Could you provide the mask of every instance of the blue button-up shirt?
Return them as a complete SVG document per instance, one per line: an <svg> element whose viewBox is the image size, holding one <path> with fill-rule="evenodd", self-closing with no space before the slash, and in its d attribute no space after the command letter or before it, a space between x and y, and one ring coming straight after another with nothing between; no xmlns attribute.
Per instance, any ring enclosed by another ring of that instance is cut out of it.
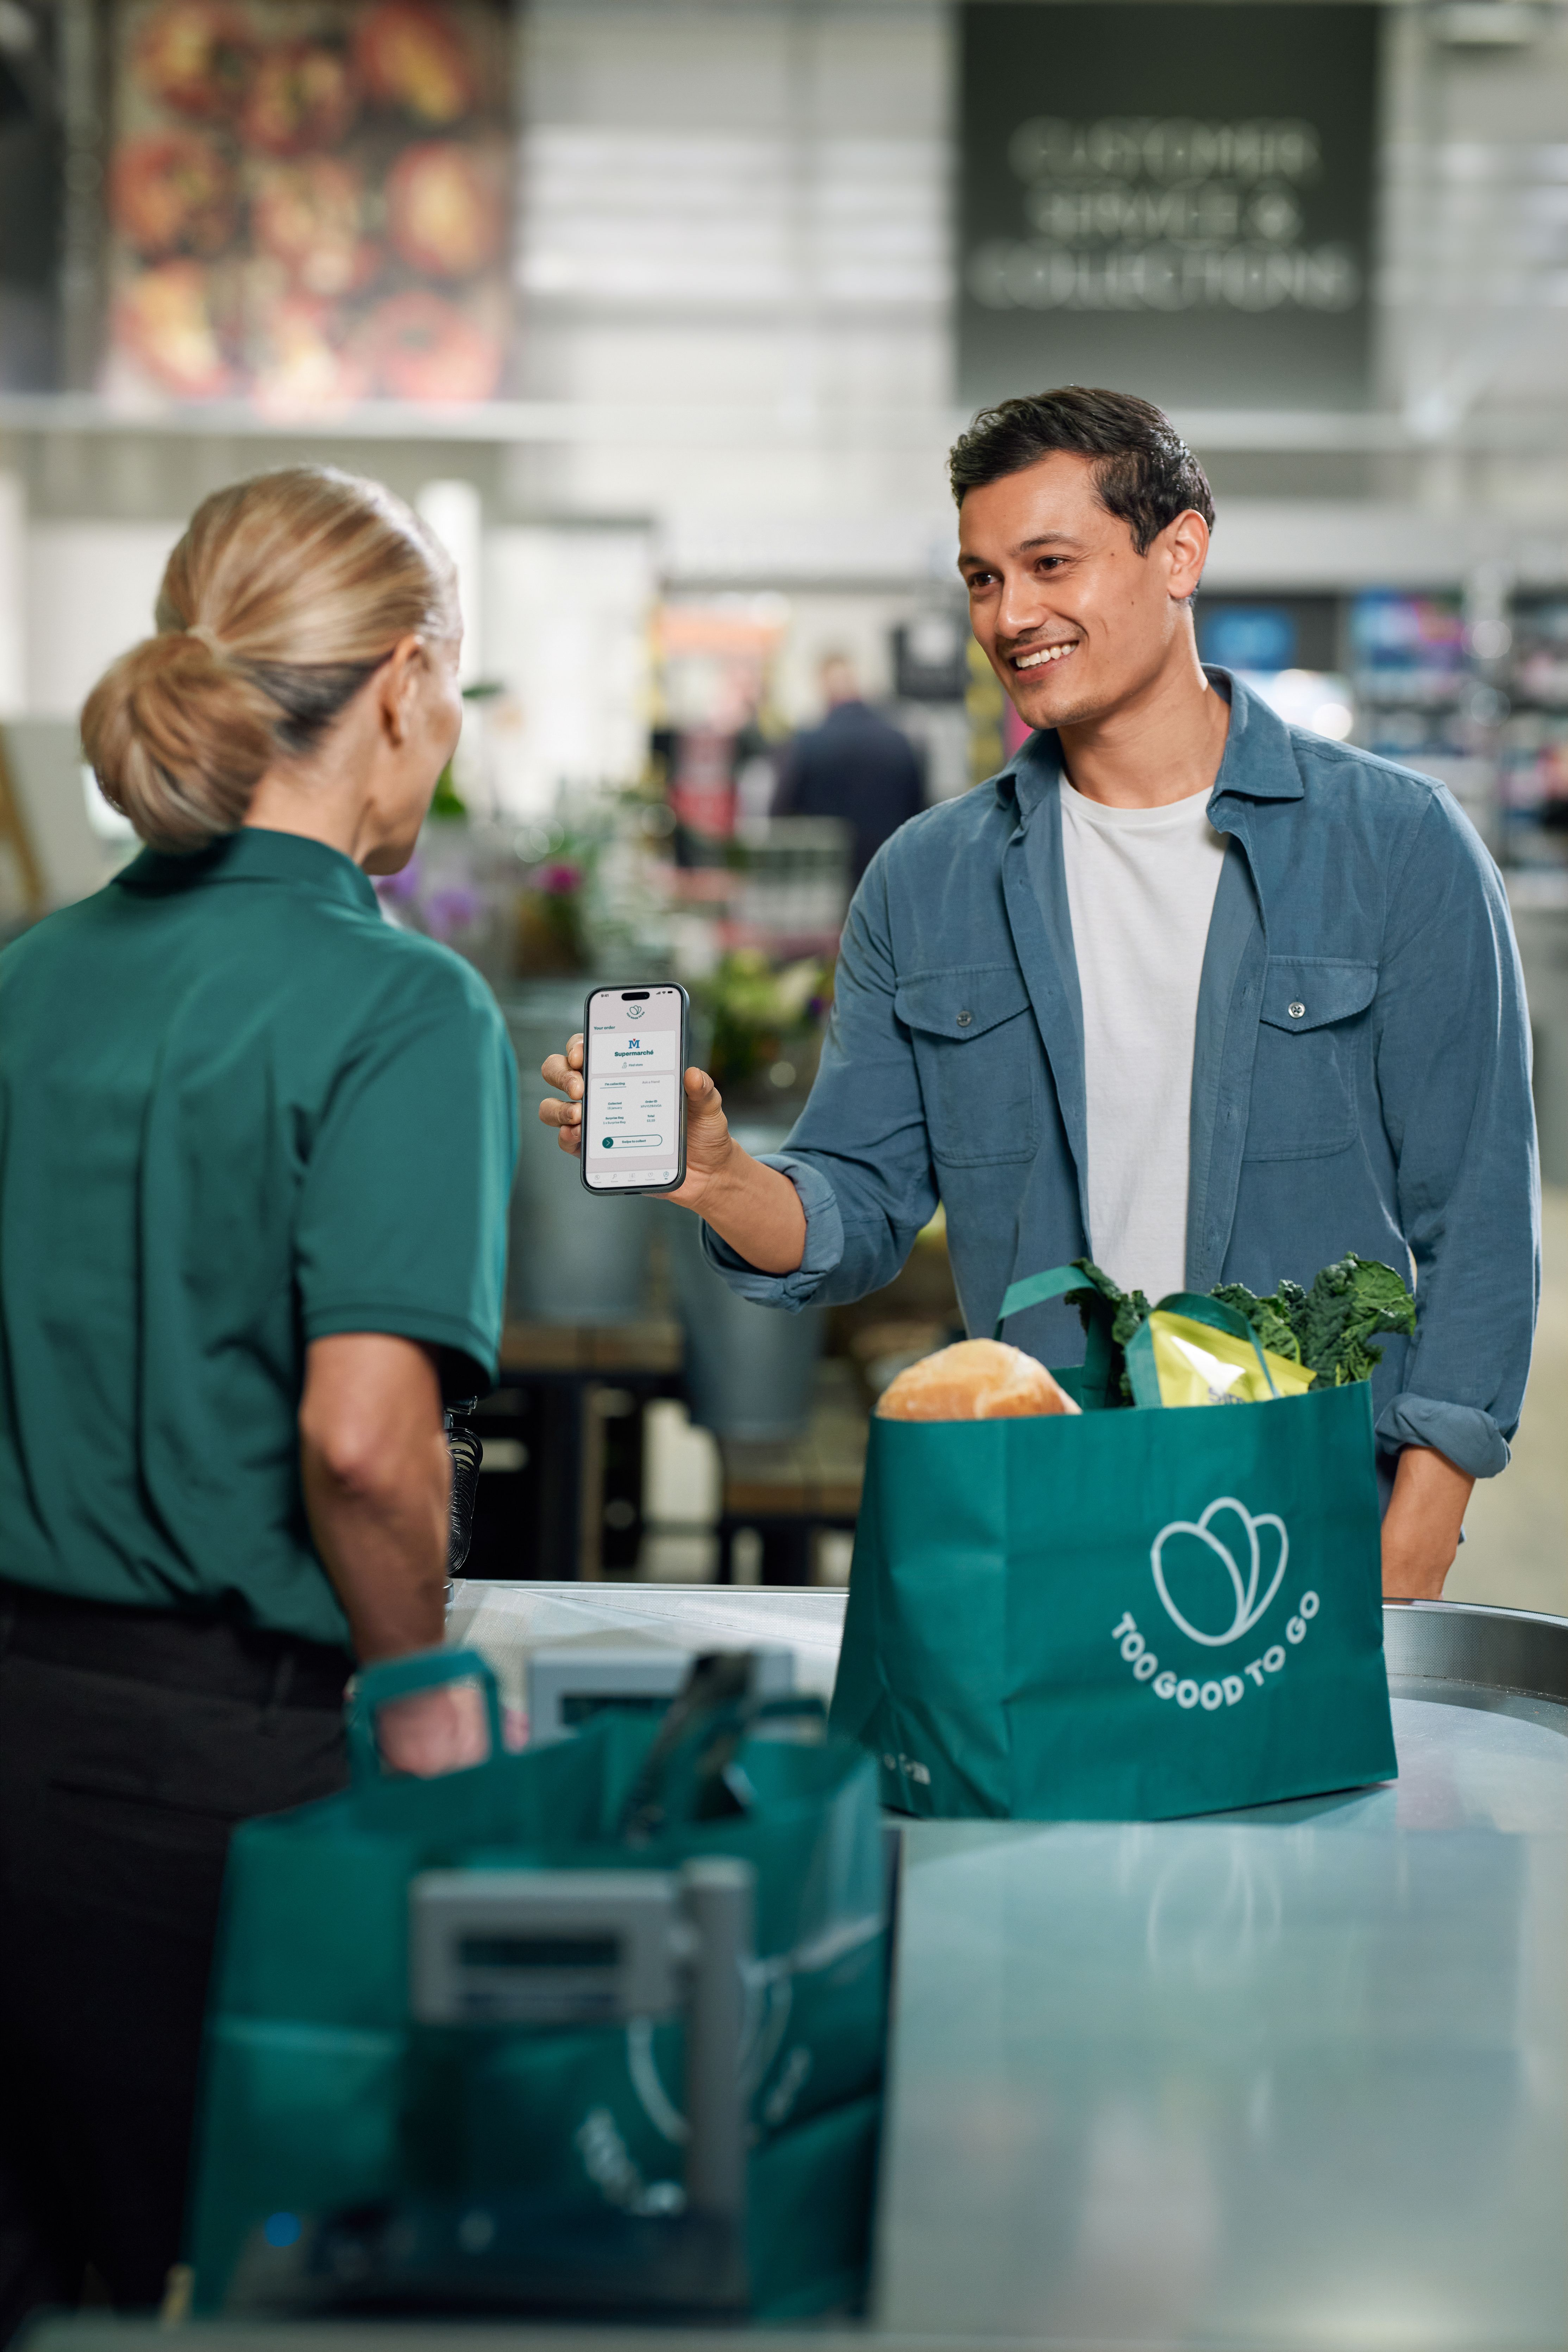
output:
<svg viewBox="0 0 1568 2352"><path fill-rule="evenodd" d="M1228 740L1207 813L1228 845L1209 930L1196 1014L1186 1259L1189 1289L1237 1280L1264 1294L1287 1276L1303 1284L1349 1249L1413 1272L1419 1311L1415 1339L1390 1339L1373 1384L1379 1445L1428 1444L1483 1477L1505 1466L1526 1383L1538 1291L1539 1196L1523 985L1500 878L1484 846L1445 788L1428 778L1287 725L1238 681L1209 672L1232 702ZM819 1076L777 1165L797 1186L808 1223L801 1269L782 1278L761 1275L706 1232L710 1259L744 1297L785 1308L858 1298L890 1281L941 1200L966 1328L988 1334L1010 1281L1090 1254L1082 1018L1062 856L1058 738L1040 732L994 780L906 824L874 860L849 911ZM1016 1317L1007 1336L1056 1365L1082 1360L1077 1317L1056 1302Z"/></svg>

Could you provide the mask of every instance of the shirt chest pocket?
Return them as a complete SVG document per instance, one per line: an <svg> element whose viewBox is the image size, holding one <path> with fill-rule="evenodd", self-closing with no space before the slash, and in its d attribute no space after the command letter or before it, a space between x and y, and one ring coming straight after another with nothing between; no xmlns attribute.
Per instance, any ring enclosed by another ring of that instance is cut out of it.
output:
<svg viewBox="0 0 1568 2352"><path fill-rule="evenodd" d="M895 996L895 1011L910 1033L933 1158L952 1166L1031 1160L1037 1148L1040 1050L1026 988L1016 968L992 965L922 975L901 982Z"/></svg>
<svg viewBox="0 0 1568 2352"><path fill-rule="evenodd" d="M1342 960L1268 958L1254 1065L1245 1155L1249 1160L1325 1157L1348 1149L1356 1137L1356 1077L1368 1036L1367 1014L1377 988L1377 964Z"/></svg>

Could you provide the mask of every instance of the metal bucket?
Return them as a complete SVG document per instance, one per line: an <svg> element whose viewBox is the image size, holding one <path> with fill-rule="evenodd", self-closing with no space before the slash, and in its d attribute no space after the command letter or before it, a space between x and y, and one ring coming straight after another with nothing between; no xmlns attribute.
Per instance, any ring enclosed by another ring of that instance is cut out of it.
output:
<svg viewBox="0 0 1568 2352"><path fill-rule="evenodd" d="M809 1420L816 1372L826 1335L826 1310L809 1307L795 1313L755 1305L739 1297L710 1265L702 1250L700 1221L684 1211L673 1211L668 1219L678 1309L685 1332L686 1381L693 1419L720 1436L742 1440L783 1442L804 1435ZM781 1149L787 1129L737 1129L735 1139L754 1154Z"/></svg>

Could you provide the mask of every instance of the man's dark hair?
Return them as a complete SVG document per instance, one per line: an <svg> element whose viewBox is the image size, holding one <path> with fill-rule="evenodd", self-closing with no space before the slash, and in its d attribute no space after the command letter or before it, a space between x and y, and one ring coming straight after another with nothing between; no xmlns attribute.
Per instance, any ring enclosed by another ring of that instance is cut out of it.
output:
<svg viewBox="0 0 1568 2352"><path fill-rule="evenodd" d="M1107 509L1130 526L1137 552L1144 554L1159 533L1187 509L1198 511L1212 529L1215 517L1209 485L1199 463L1160 409L1133 394L1068 385L1037 395L1012 399L980 412L950 453L950 480L958 505L969 491L1011 475L1059 450L1099 459L1093 470L1097 496Z"/></svg>

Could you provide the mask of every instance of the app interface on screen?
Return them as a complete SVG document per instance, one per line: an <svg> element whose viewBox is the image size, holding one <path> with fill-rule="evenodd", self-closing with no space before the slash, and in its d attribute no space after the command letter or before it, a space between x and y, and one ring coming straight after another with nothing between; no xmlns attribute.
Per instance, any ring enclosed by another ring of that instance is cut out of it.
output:
<svg viewBox="0 0 1568 2352"><path fill-rule="evenodd" d="M590 1006L584 1141L585 1176L595 1189L626 1185L674 1184L679 1171L681 1000L674 989L654 989L636 998L607 992L594 998Z"/></svg>

